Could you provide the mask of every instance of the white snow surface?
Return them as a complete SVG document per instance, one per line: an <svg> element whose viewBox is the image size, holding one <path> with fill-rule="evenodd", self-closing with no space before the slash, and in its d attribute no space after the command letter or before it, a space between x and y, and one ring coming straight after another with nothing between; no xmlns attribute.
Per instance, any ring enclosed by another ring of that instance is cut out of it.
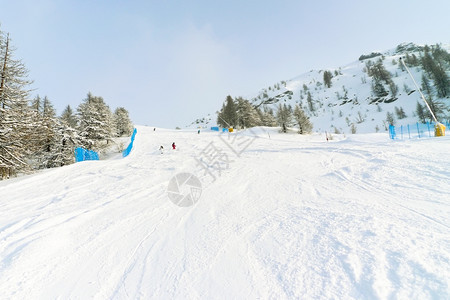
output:
<svg viewBox="0 0 450 300"><path fill-rule="evenodd" d="M323 135L278 134L274 129L260 128L238 134L253 141L239 157L226 145L233 145L233 136L211 132L181 131L138 127L134 149L126 159L118 156L107 160L84 162L31 175L0 182L0 298L9 299L450 299L450 137L391 141L386 133L338 136L328 143ZM211 144L221 149L231 160L212 183L204 184L200 200L191 207L178 207L168 199L167 190L169 179L181 172L195 172L197 160ZM158 150L161 144L167 148L162 156ZM171 150L171 142L176 142L178 150Z"/></svg>

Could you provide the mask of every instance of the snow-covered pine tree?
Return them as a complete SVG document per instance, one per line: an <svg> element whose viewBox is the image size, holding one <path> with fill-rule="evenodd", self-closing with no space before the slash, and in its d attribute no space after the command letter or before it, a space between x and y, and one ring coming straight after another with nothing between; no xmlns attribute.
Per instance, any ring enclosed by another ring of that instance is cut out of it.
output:
<svg viewBox="0 0 450 300"><path fill-rule="evenodd" d="M275 127L277 126L277 122L274 116L273 111L272 109L269 109L265 107L264 108L262 111L260 108L256 108L256 110L259 116L261 122L260 125L270 127Z"/></svg>
<svg viewBox="0 0 450 300"><path fill-rule="evenodd" d="M425 74L424 72L422 75L421 81L422 80L421 84L421 88L424 94L428 97L432 97L433 93L432 88L430 82L430 81Z"/></svg>
<svg viewBox="0 0 450 300"><path fill-rule="evenodd" d="M115 129L115 135L118 137L125 136L129 136L132 134L133 130L133 125L131 121L129 116L129 112L124 108L123 107L119 107L115 109L113 119L114 119Z"/></svg>
<svg viewBox="0 0 450 300"><path fill-rule="evenodd" d="M251 105L249 101L240 97L236 99L237 105L237 115L238 125L242 128L249 128L260 125L261 124L261 120L255 108Z"/></svg>
<svg viewBox="0 0 450 300"><path fill-rule="evenodd" d="M299 127L299 133L302 134L306 134L311 133L313 126L309 119L305 113L301 108L299 105L296 105L294 109L294 117Z"/></svg>
<svg viewBox="0 0 450 300"><path fill-rule="evenodd" d="M399 89L399 88L392 80L389 84L389 89L391 93L392 97L396 97L398 93Z"/></svg>
<svg viewBox="0 0 450 300"><path fill-rule="evenodd" d="M56 111L53 105L50 101L47 96L44 96L42 108L42 113L43 117L49 118L51 119L55 119L56 115Z"/></svg>
<svg viewBox="0 0 450 300"><path fill-rule="evenodd" d="M57 125L58 121L56 117L56 111L53 106L49 99L45 96L43 100L42 109L42 114L40 119L40 123L41 127L39 131L39 139L40 141L39 146L39 150L35 153L34 157L37 161L37 168L49 168L57 166L54 162L54 152L56 147L58 143L57 138Z"/></svg>
<svg viewBox="0 0 450 300"><path fill-rule="evenodd" d="M286 133L288 127L292 126L292 108L291 108L285 104L281 105L283 104L280 103L277 110L276 117L278 123L282 128L282 132Z"/></svg>
<svg viewBox="0 0 450 300"><path fill-rule="evenodd" d="M372 77L374 80L379 81L384 81L386 85L387 84L390 84L392 81L392 76L389 71L387 71L381 59L378 59L376 63L372 64L370 63L366 63L367 71L368 75Z"/></svg>
<svg viewBox="0 0 450 300"><path fill-rule="evenodd" d="M378 97L384 97L388 95L388 93L384 87L380 79L375 78L373 81L372 87L372 91L375 96Z"/></svg>
<svg viewBox="0 0 450 300"><path fill-rule="evenodd" d="M224 104L223 102L222 107L218 112L217 110L217 121L216 121L218 125L223 127L225 128L229 126L224 120L225 116L225 102Z"/></svg>
<svg viewBox="0 0 450 300"><path fill-rule="evenodd" d="M387 112L386 115L386 122L390 125L395 125L396 122L394 114L390 112Z"/></svg>
<svg viewBox="0 0 450 300"><path fill-rule="evenodd" d="M325 87L330 88L332 85L331 78L332 80L333 76L331 72L331 71L326 70L325 72L324 70L323 79Z"/></svg>
<svg viewBox="0 0 450 300"><path fill-rule="evenodd" d="M264 126L272 127L276 127L277 126L277 122L272 109L270 109L264 108L264 109L261 120Z"/></svg>
<svg viewBox="0 0 450 300"><path fill-rule="evenodd" d="M53 139L51 143L51 151L49 154L47 162L47 167L58 167L71 164L75 162L74 151L76 147L79 143L78 135L75 129L67 125L66 123L59 119L55 119L53 130Z"/></svg>
<svg viewBox="0 0 450 300"><path fill-rule="evenodd" d="M432 99L434 98L430 97L427 100L427 101L431 109L438 120L444 118L447 114L449 110L449 107L445 105L442 101L437 99ZM433 118L430 112L427 109L427 117L431 120L433 120Z"/></svg>
<svg viewBox="0 0 450 300"><path fill-rule="evenodd" d="M308 107L311 113L315 111L314 100L313 100L310 92L308 91L307 95L307 99Z"/></svg>
<svg viewBox="0 0 450 300"><path fill-rule="evenodd" d="M407 117L405 111L404 113L404 109L402 107L398 108L396 105L394 109L396 115L398 119L403 119Z"/></svg>
<svg viewBox="0 0 450 300"><path fill-rule="evenodd" d="M417 102L416 107L416 112L417 118L418 118L420 122L425 123L426 113L426 108L421 103Z"/></svg>
<svg viewBox="0 0 450 300"><path fill-rule="evenodd" d="M88 149L99 149L110 141L113 135L114 127L113 125L112 114L109 107L105 103L102 97L93 96L91 93L88 93L87 98L79 105L77 109L79 117L79 129L80 137L82 138L83 146Z"/></svg>
<svg viewBox="0 0 450 300"><path fill-rule="evenodd" d="M228 126L235 127L237 124L237 105L233 99L229 94L226 98L225 102L222 107L222 108L218 113L218 117L217 121L218 125L219 125L225 128L230 127Z"/></svg>
<svg viewBox="0 0 450 300"><path fill-rule="evenodd" d="M42 100L38 94L31 102L30 109L35 112L39 115L42 113Z"/></svg>
<svg viewBox="0 0 450 300"><path fill-rule="evenodd" d="M60 117L61 120L68 126L74 129L77 127L78 120L73 111L70 105L67 105L67 106L63 111Z"/></svg>
<svg viewBox="0 0 450 300"><path fill-rule="evenodd" d="M14 59L13 54L15 49L11 47L9 35L5 36L0 30L0 179L9 177L19 171L25 170L29 167L24 158L32 148L29 142L29 136L33 130L33 125L30 111L27 104L27 100L29 93L27 86L31 83L27 78L28 72L23 63L19 60Z"/></svg>
<svg viewBox="0 0 450 300"><path fill-rule="evenodd" d="M448 66L449 64L447 60L450 55L443 49L438 46L434 46L430 52L430 48L426 45L424 49L424 54L421 59L421 61L423 68L427 73L434 81L434 85L436 92L438 98L442 98L447 97L450 93L450 80L447 74Z"/></svg>

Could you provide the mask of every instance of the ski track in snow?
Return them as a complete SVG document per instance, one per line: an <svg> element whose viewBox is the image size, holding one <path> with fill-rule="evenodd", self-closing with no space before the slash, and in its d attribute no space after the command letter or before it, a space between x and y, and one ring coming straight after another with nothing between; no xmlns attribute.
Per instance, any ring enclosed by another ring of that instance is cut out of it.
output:
<svg viewBox="0 0 450 300"><path fill-rule="evenodd" d="M327 142L319 135L307 136L259 133L253 143L238 157L212 132L176 131L139 127L134 148L129 157L80 163L6 181L0 182L0 296L6 299L234 299L450 299L450 179L450 137L392 142L386 134L355 135ZM181 209L168 200L166 188L169 180L179 172L195 172L195 158L212 142L232 158L228 169L223 170L215 182L204 184L200 201L191 207ZM174 140L179 148L174 151L168 148ZM166 149L162 156L157 149L162 143Z"/></svg>

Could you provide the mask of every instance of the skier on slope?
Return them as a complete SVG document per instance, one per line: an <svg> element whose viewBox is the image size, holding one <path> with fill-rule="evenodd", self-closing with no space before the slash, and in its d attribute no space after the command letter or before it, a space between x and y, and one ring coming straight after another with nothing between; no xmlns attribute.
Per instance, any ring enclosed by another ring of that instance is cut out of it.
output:
<svg viewBox="0 0 450 300"><path fill-rule="evenodd" d="M161 154L163 154L164 147L161 145L159 149Z"/></svg>
<svg viewBox="0 0 450 300"><path fill-rule="evenodd" d="M177 149L176 148L175 142L173 142L172 145L173 150Z"/></svg>

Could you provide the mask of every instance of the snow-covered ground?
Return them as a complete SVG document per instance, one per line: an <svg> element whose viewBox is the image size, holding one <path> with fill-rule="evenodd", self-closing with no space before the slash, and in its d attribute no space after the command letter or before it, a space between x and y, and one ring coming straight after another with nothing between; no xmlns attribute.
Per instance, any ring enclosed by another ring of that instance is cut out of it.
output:
<svg viewBox="0 0 450 300"><path fill-rule="evenodd" d="M323 135L303 136L294 134L284 135L259 129L241 134L241 138L211 132L179 131L139 127L134 149L128 158L115 157L101 161L84 162L23 177L0 182L0 298L5 299L254 299L373 299L450 299L450 137L400 141L391 141L386 133L340 136L327 143ZM203 184L201 197L195 205L188 207L175 206L168 198L167 189L170 178L181 172L195 173ZM217 180L199 169L198 160L205 162L211 154L219 154L221 164L209 169ZM167 148L162 156L158 150L161 144ZM170 150L171 142L176 142L178 150Z"/></svg>

